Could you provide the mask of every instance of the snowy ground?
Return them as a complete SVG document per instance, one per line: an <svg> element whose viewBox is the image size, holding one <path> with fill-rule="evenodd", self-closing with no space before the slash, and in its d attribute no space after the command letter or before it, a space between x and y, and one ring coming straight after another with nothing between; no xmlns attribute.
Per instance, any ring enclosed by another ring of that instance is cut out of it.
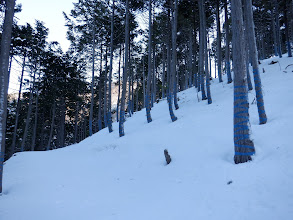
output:
<svg viewBox="0 0 293 220"><path fill-rule="evenodd" d="M293 65L285 69L289 64L293 64L293 58L281 58L266 59L261 66L262 78L266 111L268 116L268 124L259 126L256 104L252 104L250 108L252 135L256 148L256 154L252 162L238 165L233 164L233 85L221 84L215 79L211 88L213 104L208 106L206 102L198 102L195 88L180 93L180 110L174 111L179 121L171 122L166 101L161 102L154 107L151 113L153 120L149 125L146 121L145 111L138 112L125 123L126 137L118 138L118 124L114 124L115 132L111 134L105 129L80 143L69 147L48 152L26 152L18 154L5 163L4 170L4 192L0 198L0 220L7 220L119 220L234 220L293 220L293 153L292 142L293 120ZM172 158L172 163L166 167L163 151L167 147ZM253 90L250 94L250 103L252 103L256 93ZM273 60L280 62L273 65L267 65Z"/></svg>

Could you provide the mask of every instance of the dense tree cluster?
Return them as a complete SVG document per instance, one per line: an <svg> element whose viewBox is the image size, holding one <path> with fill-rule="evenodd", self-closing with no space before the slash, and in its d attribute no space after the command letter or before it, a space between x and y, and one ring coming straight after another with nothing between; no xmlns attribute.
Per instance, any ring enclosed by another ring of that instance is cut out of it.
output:
<svg viewBox="0 0 293 220"><path fill-rule="evenodd" d="M2 148L0 157L7 159L16 152L23 151L48 150L63 147L80 141L107 126L112 133L112 122L115 117L119 124L119 136L125 136L124 123L127 117L131 117L134 112L146 108L147 123L152 123L151 110L155 102L167 97L171 121L177 121L176 111L179 107L178 103L177 92L193 87L201 94L201 100L207 100L207 104L213 104L209 81L218 78L220 83L234 83L234 123L235 163L247 162L254 153L254 147L249 135L249 123L247 91L254 89L250 78L253 78L260 121L261 125L267 122L258 67L259 60L275 55L281 56L286 51L291 56L291 44L293 40L293 0L250 1L232 0L162 0L158 1L126 0L77 0L69 14L64 14L68 29L67 36L71 43L69 50L64 53L57 42L47 42L48 30L40 20L34 24L18 25L15 21L12 26L12 37L9 36L9 13L13 15L12 4L15 11L20 11L20 6L14 6L14 0L7 0L0 3L2 25L1 30L1 108L1 126ZM18 97L10 96L6 102L8 78L12 61L22 68ZM5 37L11 39L10 53L7 57L7 41ZM112 86L117 87L117 93L113 96ZM251 63L253 72L248 71ZM23 76L29 73L29 79ZM6 103L8 111L6 116Z"/></svg>

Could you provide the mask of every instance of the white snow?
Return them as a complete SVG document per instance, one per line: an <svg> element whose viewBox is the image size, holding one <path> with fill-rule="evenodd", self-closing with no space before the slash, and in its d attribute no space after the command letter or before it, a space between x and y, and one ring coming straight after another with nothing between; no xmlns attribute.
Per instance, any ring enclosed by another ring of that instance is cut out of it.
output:
<svg viewBox="0 0 293 220"><path fill-rule="evenodd" d="M267 125L258 125L257 107L253 103L250 108L252 136L257 150L252 162L237 165L233 163L234 150L233 139L233 85L221 84L215 79L211 88L213 104L209 105L204 101L198 102L194 87L180 93L179 110L175 111L178 120L172 124L169 114L166 100L156 104L151 113L154 122L147 124L144 110L127 119L125 126L126 137L119 138L117 122L113 124L115 131L111 134L105 129L80 143L61 149L45 152L29 152L19 153L6 162L4 169L4 192L0 198L0 220L89 220L93 219L100 220L227 220L293 220L293 153L292 142L293 120L293 66L286 67L293 62L293 58L273 58L263 61L260 70L265 69L265 73L261 73L264 92L264 97L268 120ZM173 161L166 167L163 151L167 147ZM251 104L256 94L252 91L249 96ZM280 62L273 65L267 65L273 60Z"/></svg>

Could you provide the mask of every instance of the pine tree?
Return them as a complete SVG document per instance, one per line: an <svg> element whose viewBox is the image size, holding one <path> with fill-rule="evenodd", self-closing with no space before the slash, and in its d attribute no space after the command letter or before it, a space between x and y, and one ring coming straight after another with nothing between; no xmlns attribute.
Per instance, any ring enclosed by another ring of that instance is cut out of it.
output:
<svg viewBox="0 0 293 220"><path fill-rule="evenodd" d="M4 21L2 35L1 43L0 62L0 91L0 145L1 143L0 152L0 194L3 190L3 166L5 150L5 135L6 129L7 103L8 81L8 73L10 50L11 37L12 29L13 18L14 14L15 0L6 0L5 16Z"/></svg>
<svg viewBox="0 0 293 220"><path fill-rule="evenodd" d="M231 0L232 23L233 45L234 81L234 141L235 151L234 162L237 164L246 162L251 160L251 156L255 153L254 144L250 138L249 119L249 107L247 85L245 74L246 69L244 37L243 22L243 18L242 5L241 0Z"/></svg>
<svg viewBox="0 0 293 220"><path fill-rule="evenodd" d="M259 117L259 123L264 125L267 121L267 117L265 111L263 96L262 91L262 86L259 69L258 64L258 56L257 52L255 36L253 19L252 4L252 0L246 0L244 7L244 10L246 22L245 21L247 31L246 32L248 38L249 46L249 53L251 58L253 70L254 81L255 85L256 97L257 104Z"/></svg>
<svg viewBox="0 0 293 220"><path fill-rule="evenodd" d="M205 68L206 84L206 88L207 94L208 104L212 104L212 101L210 87L210 78L208 62L208 57L207 40L207 33L206 22L206 18L207 17L203 16L203 20L202 22L204 34L204 50L205 64ZM204 5L202 6L205 8ZM205 9L203 10L205 11Z"/></svg>
<svg viewBox="0 0 293 220"><path fill-rule="evenodd" d="M220 26L221 28L220 19L220 0L217 0L216 3L216 12L217 34L217 53L218 75L220 84L222 81L223 83L222 76L222 57L221 36L221 31Z"/></svg>
<svg viewBox="0 0 293 220"><path fill-rule="evenodd" d="M230 44L229 27L228 10L228 0L225 0L224 6L225 12L225 39L226 43L225 50L225 61L226 67L225 65L226 71L226 72L228 80L228 84L231 83L232 83L231 66L230 65Z"/></svg>
<svg viewBox="0 0 293 220"><path fill-rule="evenodd" d="M123 72L123 79L122 90L121 105L120 110L119 129L119 136L121 137L125 135L124 129L125 115L125 108L126 90L127 79L129 67L129 57L128 59L129 54L128 49L129 51L129 36L130 32L129 23L129 0L126 0L126 18L125 24L126 22L125 29L125 62Z"/></svg>
<svg viewBox="0 0 293 220"><path fill-rule="evenodd" d="M280 58L282 58L282 54L281 39L280 27L279 10L279 5L278 0L272 0L272 1L274 5L275 24L276 32L276 37L277 51Z"/></svg>
<svg viewBox="0 0 293 220"><path fill-rule="evenodd" d="M114 47L113 43L114 39L114 20L115 4L115 0L113 0L112 3L112 8L111 25L111 31L110 48L110 61L109 78L109 89L108 106L108 117L107 115L108 121L108 128L110 133L113 132L112 125L112 121L111 104L111 95L112 89L111 91L112 83L112 79L113 61L113 55Z"/></svg>
<svg viewBox="0 0 293 220"><path fill-rule="evenodd" d="M176 110L179 109L178 101L177 96L178 79L177 70L177 34L178 8L178 0L175 0L174 5L174 9L172 19L172 60L171 68L172 74L173 87L173 91L174 105Z"/></svg>
<svg viewBox="0 0 293 220"><path fill-rule="evenodd" d="M199 7L200 25L199 48L199 73L201 88L202 96L202 100L206 100L207 99L204 84L204 61L205 63L204 51L205 45L204 47L205 41L205 31L206 33L204 22L205 13L204 6L204 1L202 0L198 0Z"/></svg>
<svg viewBox="0 0 293 220"><path fill-rule="evenodd" d="M151 99L150 94L151 84L152 66L152 55L151 51L152 47L152 0L149 0L149 30L148 49L148 70L147 83L147 87L145 100L146 108L147 121L148 123L152 122L152 120L150 112L150 105Z"/></svg>

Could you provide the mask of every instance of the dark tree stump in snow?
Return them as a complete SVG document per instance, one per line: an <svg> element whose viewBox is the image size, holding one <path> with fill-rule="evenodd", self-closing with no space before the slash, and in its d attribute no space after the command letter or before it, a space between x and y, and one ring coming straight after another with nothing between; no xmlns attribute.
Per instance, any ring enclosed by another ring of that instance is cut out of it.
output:
<svg viewBox="0 0 293 220"><path fill-rule="evenodd" d="M267 65L272 65L278 63L278 61L272 61Z"/></svg>
<svg viewBox="0 0 293 220"><path fill-rule="evenodd" d="M165 158L168 165L171 161L171 158L169 154L167 149L165 149L164 152Z"/></svg>

